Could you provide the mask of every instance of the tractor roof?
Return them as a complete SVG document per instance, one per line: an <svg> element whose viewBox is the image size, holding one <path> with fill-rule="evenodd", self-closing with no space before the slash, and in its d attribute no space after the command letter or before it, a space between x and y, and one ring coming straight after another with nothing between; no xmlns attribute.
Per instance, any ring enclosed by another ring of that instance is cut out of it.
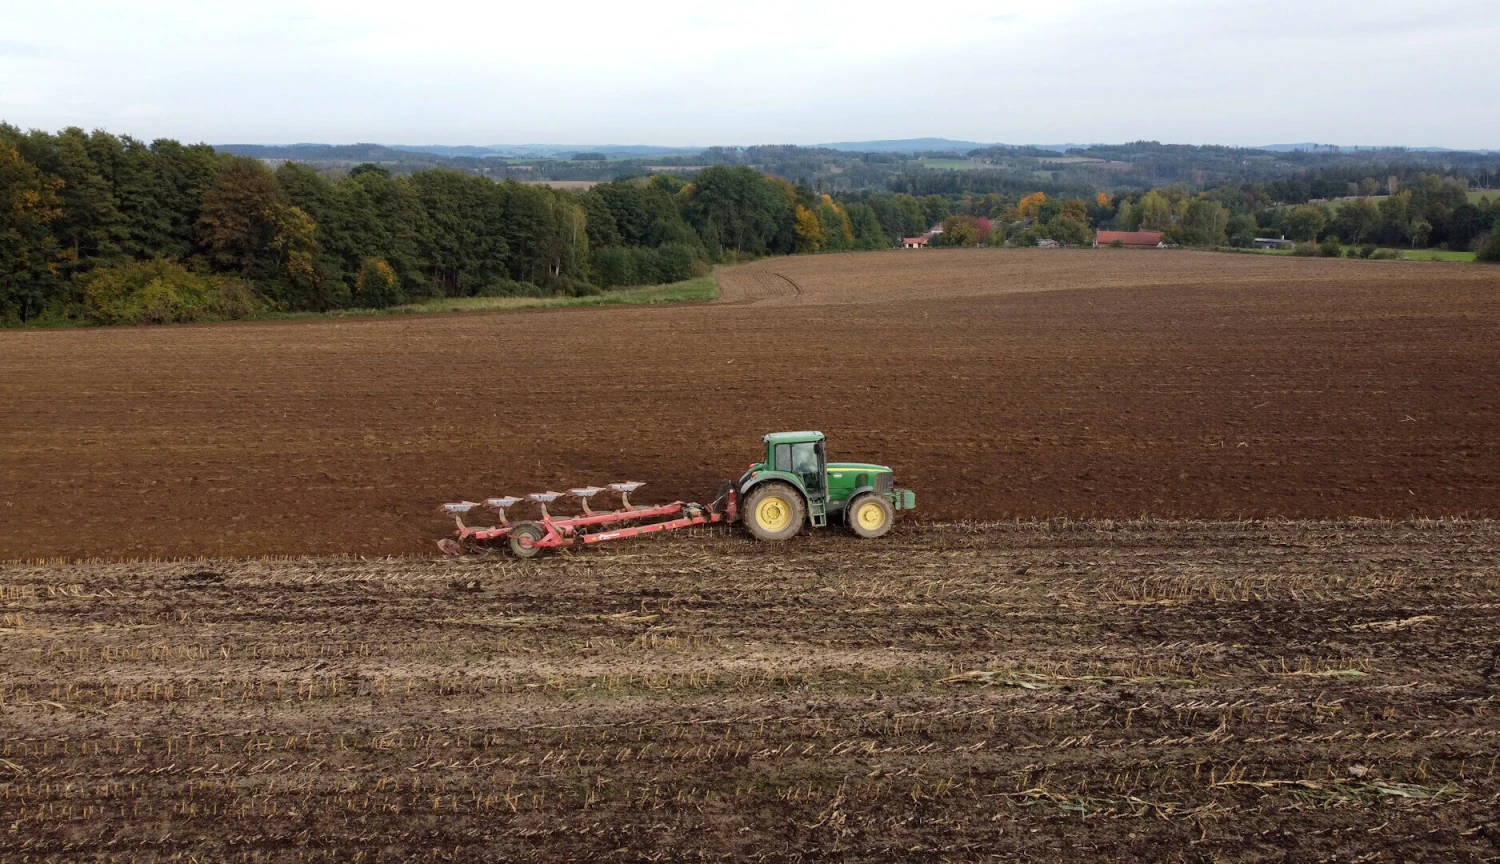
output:
<svg viewBox="0 0 1500 864"><path fill-rule="evenodd" d="M768 444L795 443L824 440L824 434L819 431L797 431L793 432L780 432L770 433L764 436L763 441Z"/></svg>

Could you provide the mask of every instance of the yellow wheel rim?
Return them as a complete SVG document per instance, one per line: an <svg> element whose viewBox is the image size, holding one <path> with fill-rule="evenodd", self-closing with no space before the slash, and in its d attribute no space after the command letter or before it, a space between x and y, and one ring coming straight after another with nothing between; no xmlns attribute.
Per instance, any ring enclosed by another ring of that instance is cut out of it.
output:
<svg viewBox="0 0 1500 864"><path fill-rule="evenodd" d="M873 502L866 502L857 509L856 520L861 528L872 531L880 528L886 519L883 509L877 504Z"/></svg>
<svg viewBox="0 0 1500 864"><path fill-rule="evenodd" d="M791 524L792 509L788 501L778 496L773 495L765 498L758 503L756 510L756 519L762 528L771 532L778 532L787 528Z"/></svg>

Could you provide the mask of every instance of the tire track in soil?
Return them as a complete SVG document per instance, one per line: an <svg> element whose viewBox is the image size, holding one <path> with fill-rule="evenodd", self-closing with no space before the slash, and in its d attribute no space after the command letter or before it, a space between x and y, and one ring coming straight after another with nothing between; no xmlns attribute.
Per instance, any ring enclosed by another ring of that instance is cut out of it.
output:
<svg viewBox="0 0 1500 864"><path fill-rule="evenodd" d="M715 273L721 288L719 303L737 305L766 303L787 297L799 297L803 294L801 286L791 279L779 273L737 268L719 268Z"/></svg>

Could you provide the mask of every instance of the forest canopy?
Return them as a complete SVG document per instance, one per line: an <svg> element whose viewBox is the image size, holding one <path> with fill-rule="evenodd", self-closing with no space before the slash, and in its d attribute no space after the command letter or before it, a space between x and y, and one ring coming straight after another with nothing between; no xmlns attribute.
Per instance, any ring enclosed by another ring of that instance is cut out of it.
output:
<svg viewBox="0 0 1500 864"><path fill-rule="evenodd" d="M704 151L710 164L624 176L576 192L444 166L399 173L401 165L363 163L344 168L218 152L212 147L70 129L49 133L0 124L0 322L150 323L240 317L262 313L378 308L442 297L591 294L624 286L674 282L705 272L709 264L767 255L886 249L923 234L935 245L1085 245L1099 228L1163 230L1171 244L1248 246L1258 236L1283 236L1338 251L1342 244L1445 247L1500 258L1495 226L1500 200L1470 199L1468 178L1381 165L1364 169L1345 160L1298 174L1212 186L1093 187L1041 172L992 170L978 152L974 170L915 171L871 154L836 154L883 178L856 189L825 182L828 152L790 146ZM773 161L787 175L812 170L817 179L794 182L751 160ZM1089 158L1124 159L1126 152L1097 147ZM1205 165L1228 161L1218 149L1204 148ZM1055 157L1028 151L1005 158L1038 161ZM1351 193L1336 201L1311 199L1314 193Z"/></svg>

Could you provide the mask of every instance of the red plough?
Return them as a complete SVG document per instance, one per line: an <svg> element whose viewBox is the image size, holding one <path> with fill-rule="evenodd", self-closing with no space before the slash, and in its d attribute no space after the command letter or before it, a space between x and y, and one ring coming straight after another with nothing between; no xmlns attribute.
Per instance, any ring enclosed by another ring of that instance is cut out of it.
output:
<svg viewBox="0 0 1500 864"><path fill-rule="evenodd" d="M547 507L565 494L556 492L531 493L523 499L510 496L486 499L483 504L467 501L442 505L441 510L454 516L457 527L455 537L438 540L439 549L450 555L461 555L466 545L477 546L489 541L506 540L512 553L523 558L535 557L543 550L569 545L586 545L701 525L734 521L737 516L737 491L727 482L716 500L708 506L678 501L663 505L645 506L631 504L628 495L644 484L638 482L612 483L607 488L619 495L621 503L618 509L601 512L592 509L591 499L605 490L599 486L569 489L565 496L577 499L581 512L574 515L554 516ZM471 527L464 523L463 516L480 505L495 510L499 524L489 527ZM539 505L540 518L512 522L508 511L523 500Z"/></svg>

